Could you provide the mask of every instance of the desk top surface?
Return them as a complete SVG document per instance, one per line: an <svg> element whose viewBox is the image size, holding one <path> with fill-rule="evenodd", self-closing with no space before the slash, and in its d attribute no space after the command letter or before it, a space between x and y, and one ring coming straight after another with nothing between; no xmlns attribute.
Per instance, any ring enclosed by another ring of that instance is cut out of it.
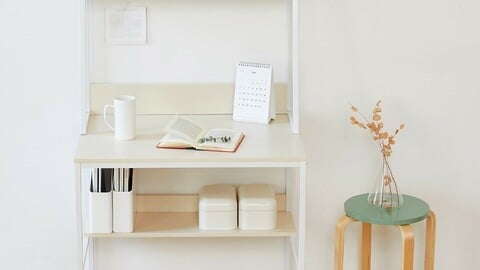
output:
<svg viewBox="0 0 480 270"><path fill-rule="evenodd" d="M368 194L362 194L349 198L344 205L346 215L357 220L371 224L388 225L400 225L416 223L426 218L430 210L429 205L424 201L415 197L407 195L403 195L403 201L402 207L385 209L370 205L367 200Z"/></svg>
<svg viewBox="0 0 480 270"><path fill-rule="evenodd" d="M160 149L155 147L163 135L162 128L174 117L165 115L146 115L137 117L136 139L131 141L115 141L113 132L106 127L101 116L90 116L88 134L80 137L75 157L75 163L93 167L114 166L121 166L128 163L130 168L140 164L147 167L152 163L152 167L159 166L190 166L197 164L204 167L213 166L246 166L250 163L264 163L268 166L283 167L287 163L301 163L306 161L306 155L299 135L291 133L288 117L280 116L269 125L256 124L232 121L231 115L190 115L189 118L206 129L215 128L227 128L241 131L245 134L245 138L239 147L236 153L225 153L176 149Z"/></svg>

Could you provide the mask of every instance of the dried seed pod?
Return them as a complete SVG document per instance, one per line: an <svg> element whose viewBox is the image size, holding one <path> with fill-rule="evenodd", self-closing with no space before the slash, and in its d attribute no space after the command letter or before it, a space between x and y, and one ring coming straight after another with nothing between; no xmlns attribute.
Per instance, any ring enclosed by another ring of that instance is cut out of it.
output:
<svg viewBox="0 0 480 270"><path fill-rule="evenodd" d="M351 123L363 129L369 130L372 136L373 140L378 142L381 149L382 154L386 157L391 156L392 151L392 147L395 143L394 137L399 133L399 131L405 127L403 123L395 130L393 135L391 135L387 132L382 130L384 126L381 115L382 109L380 105L382 100L378 100L375 106L372 111L372 116L370 123L368 120L357 108L350 104L352 112L357 113L366 121L364 122L359 122L355 116L351 116L350 119Z"/></svg>

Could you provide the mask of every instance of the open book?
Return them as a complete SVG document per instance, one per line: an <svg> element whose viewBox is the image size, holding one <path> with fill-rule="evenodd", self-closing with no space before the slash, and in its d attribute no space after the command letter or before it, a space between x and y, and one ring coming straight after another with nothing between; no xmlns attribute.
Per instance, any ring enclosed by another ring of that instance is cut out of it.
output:
<svg viewBox="0 0 480 270"><path fill-rule="evenodd" d="M231 152L235 152L238 147L244 138L244 134L241 132L229 129L215 128L216 129L205 130L195 123L186 118L177 116L174 120L165 127L166 134L162 137L157 145L158 148L169 148L192 149L210 151Z"/></svg>

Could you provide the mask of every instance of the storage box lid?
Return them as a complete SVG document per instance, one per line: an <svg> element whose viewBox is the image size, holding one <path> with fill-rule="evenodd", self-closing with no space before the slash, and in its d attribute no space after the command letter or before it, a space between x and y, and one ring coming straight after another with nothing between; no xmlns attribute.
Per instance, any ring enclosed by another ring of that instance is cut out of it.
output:
<svg viewBox="0 0 480 270"><path fill-rule="evenodd" d="M268 211L276 210L276 203L275 192L273 186L266 184L251 184L247 185L241 185L238 190L239 202L239 210Z"/></svg>
<svg viewBox="0 0 480 270"><path fill-rule="evenodd" d="M199 211L236 211L237 207L236 192L234 185L222 184L216 184L214 185L210 185L204 186L200 189L199 194Z"/></svg>

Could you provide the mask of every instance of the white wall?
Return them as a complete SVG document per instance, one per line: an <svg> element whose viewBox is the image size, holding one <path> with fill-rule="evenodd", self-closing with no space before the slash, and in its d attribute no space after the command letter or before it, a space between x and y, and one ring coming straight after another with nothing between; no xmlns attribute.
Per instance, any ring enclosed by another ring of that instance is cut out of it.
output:
<svg viewBox="0 0 480 270"><path fill-rule="evenodd" d="M41 1L12 1L0 0L0 205L0 269L73 269L75 258L73 162L73 157L79 132L79 47L78 22L76 14L76 1L53 0Z"/></svg>
<svg viewBox="0 0 480 270"><path fill-rule="evenodd" d="M476 1L385 0L331 1L301 0L301 130L308 153L307 250L307 269L333 269L334 227L337 219L343 212L343 202L352 195L368 192L373 182L378 151L367 134L349 124L349 101L368 114L378 98L383 100L385 122L392 128L404 121L406 128L398 137L393 154L393 166L401 191L425 199L437 215L436 269L477 269L480 264L477 228L480 226L478 169L480 165L477 152L480 148L478 116L480 57L480 37L478 33L480 3ZM372 269L400 269L400 236L396 230L376 227L374 231ZM358 225L348 230L345 269L356 269L358 249ZM414 227L416 235L416 269L423 269L423 240L424 223Z"/></svg>
<svg viewBox="0 0 480 270"><path fill-rule="evenodd" d="M476 153L480 147L476 113L479 86L480 40L477 27L480 4L474 1L383 0L365 1L335 1L301 0L301 71L302 131L309 156L307 218L307 269L332 269L335 221L341 214L344 200L355 194L369 191L377 151L368 136L348 123L348 100L367 112L378 98L383 98L386 122L392 126L403 121L407 128L399 135L394 154L394 167L402 192L425 198L438 215L436 269L475 269L480 265L477 229L480 224L477 175L476 170L479 166ZM2 269L72 269L74 264L74 201L72 160L79 130L79 109L78 32L74 0L12 1L0 0L0 118L2 125L0 129L0 260ZM395 230L375 228L373 262L375 269L396 269L399 265L399 236ZM349 230L345 269L356 269L357 245L355 227ZM416 241L417 263L422 261L422 242ZM415 227L418 239L422 239L424 230L422 224Z"/></svg>
<svg viewBox="0 0 480 270"><path fill-rule="evenodd" d="M239 61L272 64L274 68L274 77L276 82L287 82L288 65L288 17L286 0L232 0L211 0L207 1L187 0L142 0L131 2L131 6L147 7L147 44L142 46L126 46L110 45L106 43L104 30L105 16L105 8L123 8L127 6L127 1L120 0L105 0L93 2L91 10L92 39L92 83L169 83L174 82L191 83L234 82L234 67Z"/></svg>

